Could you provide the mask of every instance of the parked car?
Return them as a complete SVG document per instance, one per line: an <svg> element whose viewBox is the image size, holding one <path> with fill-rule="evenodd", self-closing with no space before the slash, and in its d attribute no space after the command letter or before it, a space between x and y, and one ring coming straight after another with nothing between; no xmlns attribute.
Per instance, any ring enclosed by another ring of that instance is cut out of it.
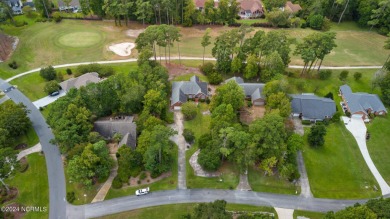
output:
<svg viewBox="0 0 390 219"><path fill-rule="evenodd" d="M11 86L7 88L2 92L7 93L15 89L15 86Z"/></svg>
<svg viewBox="0 0 390 219"><path fill-rule="evenodd" d="M51 92L50 96L56 96L60 94L60 92L58 91L56 91L52 93Z"/></svg>
<svg viewBox="0 0 390 219"><path fill-rule="evenodd" d="M150 190L149 191L149 187L146 188L137 190L136 191L135 193L137 196L144 195L148 194Z"/></svg>

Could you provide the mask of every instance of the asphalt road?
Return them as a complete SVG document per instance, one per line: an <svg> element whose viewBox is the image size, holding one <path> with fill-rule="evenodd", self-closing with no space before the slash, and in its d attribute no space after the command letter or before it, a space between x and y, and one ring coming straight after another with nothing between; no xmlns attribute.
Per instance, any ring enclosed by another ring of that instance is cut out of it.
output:
<svg viewBox="0 0 390 219"><path fill-rule="evenodd" d="M264 193L232 190L189 189L185 190L173 190L157 192L152 192L147 195L138 197L136 196L129 196L81 206L73 206L73 210L76 214L71 218L93 218L125 211L148 207L168 204L187 203L210 202L219 199L225 200L229 203L249 204L259 206L268 206L291 209L297 209L313 211L326 212L332 210L338 210L343 209L347 206L353 205L357 202L364 202L364 200L337 200L310 198L305 198L300 196L286 195L280 195L268 193Z"/></svg>
<svg viewBox="0 0 390 219"><path fill-rule="evenodd" d="M37 134L39 138L45 157L49 181L49 207L49 217L52 218L60 218L58 219L66 218L66 209L67 203L65 198L66 194L64 171L60 152L57 146L50 143L50 139L54 139L54 135L40 112L27 97L23 94L17 89L15 89L7 93L7 96L11 99L16 103L23 103L27 108L30 112L28 115ZM11 86L10 84L1 79L0 80L0 89L3 90Z"/></svg>

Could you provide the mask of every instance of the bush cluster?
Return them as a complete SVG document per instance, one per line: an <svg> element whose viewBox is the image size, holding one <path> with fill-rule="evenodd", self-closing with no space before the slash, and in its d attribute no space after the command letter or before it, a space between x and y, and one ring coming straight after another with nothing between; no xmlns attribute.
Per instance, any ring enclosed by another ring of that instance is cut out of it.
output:
<svg viewBox="0 0 390 219"><path fill-rule="evenodd" d="M95 63L92 64L84 65L77 66L77 72L75 73L75 77L81 76L82 75L86 73L96 72L98 73L100 77L106 77L110 76L114 74L114 70L112 66L108 66L102 65Z"/></svg>
<svg viewBox="0 0 390 219"><path fill-rule="evenodd" d="M17 63L15 62L17 61L13 61L9 63L8 66L13 69L17 69L19 67Z"/></svg>

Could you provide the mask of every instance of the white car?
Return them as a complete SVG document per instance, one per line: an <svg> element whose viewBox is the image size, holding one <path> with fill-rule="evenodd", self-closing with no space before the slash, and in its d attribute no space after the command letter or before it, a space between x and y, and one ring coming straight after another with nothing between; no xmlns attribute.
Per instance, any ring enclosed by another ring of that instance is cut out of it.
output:
<svg viewBox="0 0 390 219"><path fill-rule="evenodd" d="M135 193L137 196L144 195L148 194L150 190L149 191L149 187L146 188L137 190L136 191Z"/></svg>

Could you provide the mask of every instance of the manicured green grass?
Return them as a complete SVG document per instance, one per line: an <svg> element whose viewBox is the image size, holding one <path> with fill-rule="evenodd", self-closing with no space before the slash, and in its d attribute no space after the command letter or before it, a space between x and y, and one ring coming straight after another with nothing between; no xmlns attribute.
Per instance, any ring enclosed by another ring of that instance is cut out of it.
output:
<svg viewBox="0 0 390 219"><path fill-rule="evenodd" d="M30 127L25 134L25 135L20 136L15 140L14 145L16 146L20 144L24 143L28 145L28 147L30 147L34 146L39 143L39 139L33 127Z"/></svg>
<svg viewBox="0 0 390 219"><path fill-rule="evenodd" d="M174 161L171 168L172 175L159 181L146 185L139 186L133 187L129 187L118 189L111 188L108 193L105 199L105 200L131 195L135 195L135 191L141 188L150 187L150 192L161 190L170 190L175 189L177 188L178 170L177 161L178 151L177 147L175 147L174 152Z"/></svg>
<svg viewBox="0 0 390 219"><path fill-rule="evenodd" d="M200 136L204 134L209 133L209 129L211 120L211 116L209 115L204 115L201 113L207 111L209 106L208 105L204 103L200 103L198 106L198 112L196 117L192 120L188 121L184 121L184 127L193 131L196 138L196 139L200 138Z"/></svg>
<svg viewBox="0 0 390 219"><path fill-rule="evenodd" d="M237 20L237 23L245 24L250 25L256 23L264 23L269 22L265 19L239 19L241 20Z"/></svg>
<svg viewBox="0 0 390 219"><path fill-rule="evenodd" d="M303 154L306 167L312 192L315 197L324 198L351 199L378 197L382 193L374 190L374 186L379 187L373 176L369 170L362 156L355 139L345 127L342 123L327 125L327 134L325 138L325 145L321 147L317 148L310 147L307 142L307 136L310 130L305 128L305 144L303 150Z"/></svg>
<svg viewBox="0 0 390 219"><path fill-rule="evenodd" d="M387 117L376 117L370 124L366 124L367 128L370 133L371 137L367 142L367 146L371 157L376 167L388 184L390 184L390 160L388 157L388 153L390 149L390 133L389 135L390 119Z"/></svg>
<svg viewBox="0 0 390 219"><path fill-rule="evenodd" d="M40 76L39 72L36 72L16 79L11 82L12 84L17 85L19 90L24 94L32 101L34 101L46 96L48 95L44 92L44 87L47 82Z"/></svg>
<svg viewBox="0 0 390 219"><path fill-rule="evenodd" d="M174 78L173 81L189 81L191 77L195 75L199 77L201 81L206 82L208 82L208 78L205 75L201 74L184 74L186 75L181 75Z"/></svg>
<svg viewBox="0 0 390 219"><path fill-rule="evenodd" d="M272 176L264 176L263 172L259 170L257 170L253 167L250 167L248 173L248 180L251 187L253 191L264 192L274 193L298 195L300 194L300 187L293 184L283 179L281 179L277 176L276 175Z"/></svg>
<svg viewBox="0 0 390 219"><path fill-rule="evenodd" d="M187 203L183 204L177 204L157 206L134 210L106 216L98 218L103 219L120 219L124 218L141 219L162 218L167 219L177 219L182 217L180 216L193 212L194 207L197 206L197 203ZM258 211L274 213L276 214L275 210L271 207L254 206L248 205L232 204L228 203L225 210L232 211L241 211L254 212Z"/></svg>
<svg viewBox="0 0 390 219"><path fill-rule="evenodd" d="M104 36L99 32L92 31L90 32L84 31L81 31L77 32L73 32L62 35L57 38L55 44L62 47L80 48L84 48L94 46L101 43L104 39Z"/></svg>
<svg viewBox="0 0 390 219"><path fill-rule="evenodd" d="M294 219L296 219L298 215L299 216L303 216L307 218L314 219L320 219L324 218L325 214L320 212L315 212L299 210L295 210L293 215Z"/></svg>
<svg viewBox="0 0 390 219"><path fill-rule="evenodd" d="M25 205L23 206L28 206L45 207L49 208L49 193L48 178L46 170L46 165L44 156L37 153L27 156L29 167L27 171L23 173L17 172L13 178L6 180L9 185L17 188L19 192L17 199L14 200L7 204L16 202ZM39 219L44 218L48 218L48 211L44 212L30 212L25 215L24 218L34 218Z"/></svg>

